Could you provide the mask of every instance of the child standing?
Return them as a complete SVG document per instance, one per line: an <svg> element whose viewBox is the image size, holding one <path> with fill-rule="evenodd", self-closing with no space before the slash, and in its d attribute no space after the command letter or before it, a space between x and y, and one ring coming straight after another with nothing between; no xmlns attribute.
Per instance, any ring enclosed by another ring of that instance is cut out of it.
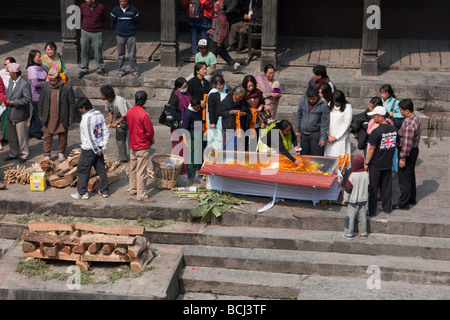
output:
<svg viewBox="0 0 450 320"><path fill-rule="evenodd" d="M201 168L203 155L202 152L202 142L203 138L202 127L202 104L200 100L196 98L192 98L191 102L188 108L184 113L183 120L181 128L188 130L190 134L190 139L184 143L189 143L188 148L189 146L190 156L188 163L188 180L191 185L195 182L195 177L196 171ZM196 126L196 122L198 123Z"/></svg>
<svg viewBox="0 0 450 320"><path fill-rule="evenodd" d="M343 236L349 240L353 240L353 233L355 221L358 218L358 226L359 234L362 239L367 239L366 205L368 201L369 175L364 168L364 158L359 155L355 155L352 160L352 170L344 186L344 203L348 205L347 210L347 215L345 221L344 235Z"/></svg>
<svg viewBox="0 0 450 320"><path fill-rule="evenodd" d="M220 55L227 63L230 66L234 66L235 72L240 67L240 63L234 61L229 54L226 47L223 43L229 31L229 23L224 10L224 0L217 0L214 5L214 11L215 13L212 20L212 25L211 29L207 31L211 38L209 50L213 53L216 57Z"/></svg>
<svg viewBox="0 0 450 320"><path fill-rule="evenodd" d="M380 89L381 96L383 103L383 105L388 113L390 118L392 118L395 127L399 130L402 124L404 118L400 112L399 105L399 100L397 100L391 85L387 84L384 84Z"/></svg>

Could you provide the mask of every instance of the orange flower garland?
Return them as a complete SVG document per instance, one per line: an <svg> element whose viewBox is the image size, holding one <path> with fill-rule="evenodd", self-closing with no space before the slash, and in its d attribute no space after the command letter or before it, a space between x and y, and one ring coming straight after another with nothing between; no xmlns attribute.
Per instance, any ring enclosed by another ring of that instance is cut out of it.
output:
<svg viewBox="0 0 450 320"><path fill-rule="evenodd" d="M255 138L256 134L255 127L257 119L258 112L257 111L257 110L252 108L251 110L252 114L251 123L250 121L251 136L249 136L253 139Z"/></svg>
<svg viewBox="0 0 450 320"><path fill-rule="evenodd" d="M202 131L204 135L206 135L207 129L206 111L206 104L204 105L202 112ZM206 103L208 94L205 94L204 97L203 102L205 102Z"/></svg>
<svg viewBox="0 0 450 320"><path fill-rule="evenodd" d="M345 168L347 169L349 165L349 154L347 154L339 156L338 164L338 168Z"/></svg>
<svg viewBox="0 0 450 320"><path fill-rule="evenodd" d="M236 127L237 137L240 138L242 137L241 132L241 125L240 118L241 114L239 111L236 115Z"/></svg>

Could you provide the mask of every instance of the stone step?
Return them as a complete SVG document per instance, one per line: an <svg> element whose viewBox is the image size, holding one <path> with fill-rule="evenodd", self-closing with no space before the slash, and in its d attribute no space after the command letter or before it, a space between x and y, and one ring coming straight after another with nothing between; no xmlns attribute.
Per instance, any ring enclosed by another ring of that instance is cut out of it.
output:
<svg viewBox="0 0 450 320"><path fill-rule="evenodd" d="M199 246L187 246L184 252L184 259L186 266L199 267L218 267L226 269L234 269L298 275L313 275L358 278L369 278L368 274L372 274L373 270L379 270L378 274L381 281L399 281L418 284L450 285L450 262L446 261L404 257L384 256L386 255L373 256L361 254L348 254L328 252L303 251L263 249Z"/></svg>
<svg viewBox="0 0 450 320"><path fill-rule="evenodd" d="M384 281L379 283L379 286L372 282L368 283L367 279L337 277L323 276L301 276L301 282L298 300L371 300L442 300L447 299L450 295L450 286L416 284L412 284L404 282ZM262 298L243 296L226 295L198 292L187 292L178 296L178 300L257 300Z"/></svg>
<svg viewBox="0 0 450 320"><path fill-rule="evenodd" d="M0 260L8 251L8 250L12 249L15 245L16 241L15 240L1 239L0 240Z"/></svg>
<svg viewBox="0 0 450 320"><path fill-rule="evenodd" d="M389 281L381 281L378 286L367 279L370 275L368 274L366 279L322 276L312 276L302 277L300 292L298 296L298 300L389 300L438 300L447 299L450 295L450 286L440 285L410 284L412 283Z"/></svg>
<svg viewBox="0 0 450 320"><path fill-rule="evenodd" d="M380 255L402 257L418 257L424 259L430 259L450 261L450 239L446 238L380 234L371 233L365 241L357 237L352 242L343 237L343 232L310 230L303 230L276 228L228 227L214 226L207 226L196 231L188 229L184 232L179 229L175 230L147 230L145 234L151 243L166 243L191 245L222 246L245 248L273 249L326 252L353 254Z"/></svg>
<svg viewBox="0 0 450 320"><path fill-rule="evenodd" d="M182 292L197 292L236 296L259 297L277 299L296 299L300 289L300 275L265 272L246 270L236 270L217 267L203 267L187 265L180 275L180 285Z"/></svg>

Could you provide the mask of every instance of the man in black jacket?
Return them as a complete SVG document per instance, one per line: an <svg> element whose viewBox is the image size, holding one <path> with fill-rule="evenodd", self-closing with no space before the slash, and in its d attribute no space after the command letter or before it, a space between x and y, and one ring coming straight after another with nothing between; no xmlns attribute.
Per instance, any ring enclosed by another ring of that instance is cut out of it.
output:
<svg viewBox="0 0 450 320"><path fill-rule="evenodd" d="M295 129L297 136L300 136L300 146L302 149L302 155L324 156L324 149L327 138L329 126L329 107L325 101L318 96L318 89L314 87L307 89L306 97L301 100L298 107Z"/></svg>
<svg viewBox="0 0 450 320"><path fill-rule="evenodd" d="M53 69L49 71L49 81L43 84L38 106L38 115L43 124L42 130L44 134L43 138L44 158L51 159L51 150L53 135L58 134L59 140L58 157L58 161L62 162L66 159L64 155L67 145L68 133L68 129L74 119L76 108L74 93L72 87L68 84L63 82L58 73Z"/></svg>

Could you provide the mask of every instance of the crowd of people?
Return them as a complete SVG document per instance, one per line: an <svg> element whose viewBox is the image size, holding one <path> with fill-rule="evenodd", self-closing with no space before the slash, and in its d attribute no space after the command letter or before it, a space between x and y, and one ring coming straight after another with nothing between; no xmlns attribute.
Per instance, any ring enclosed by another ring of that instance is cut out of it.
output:
<svg viewBox="0 0 450 320"><path fill-rule="evenodd" d="M260 19L262 1L224 1L198 0L201 10L196 13L195 1L181 1L188 12L192 35L192 50L196 61L192 76L176 78L168 105L163 123L171 128L173 154L181 155L187 160L180 171L192 183L198 182L197 172L202 165L204 150L242 150L254 152L274 152L284 155L297 165L299 160L290 153L293 149L298 155L337 157L352 154L350 140L352 132L365 156L354 156L350 165L351 171L344 184L344 200L349 206L344 236L352 240L354 221L358 218L360 237L367 236L364 209L368 203L368 216L375 216L378 212L377 203L380 198L383 212L389 213L394 209L406 210L417 202L416 192L415 169L421 132L420 122L414 113L414 105L410 99L398 100L389 83L379 87L380 97L372 97L365 112L355 115L344 93L330 80L325 65L314 66L304 97L298 105L294 124L277 117L278 104L282 95L280 82L275 78L276 68L268 64L261 75L246 75L238 86L229 88L223 76L215 72L216 56L220 55L237 69L240 65L229 56L228 51L236 49L237 37L245 39L245 28L249 27L248 21ZM53 136L58 134L59 142L57 157L60 162L65 160L69 127L74 121L77 110L81 113L80 136L82 153L78 165L78 187L73 199L89 199L87 185L91 168L95 167L101 179L99 192L104 198L109 196L103 155L108 145L110 129L115 129L118 154L123 163L130 162L130 193L140 201L154 202L146 194L146 170L150 149L155 139L153 125L145 109L147 92L137 91L133 107L109 85L102 86L99 93L106 105L108 122L86 97L76 102L73 89L67 81L66 67L53 41L44 45L45 55L38 50L30 50L26 68L28 80L22 76L21 67L12 56L5 59L5 68L0 70L1 130L1 140L9 140L9 154L3 161L18 159L21 164L28 159L28 138L33 137L42 141L44 158L50 159ZM98 73L104 77L104 67L101 56L101 27L107 17L104 6L93 0L87 0L81 7L82 21L81 45L82 67L79 78L88 73L88 51L85 46L93 44ZM124 58L126 45L130 55L130 71L135 76L139 76L135 55L135 28L140 19L138 10L125 0L120 0L119 5L109 14L116 27L119 57L118 76L125 76ZM397 173L401 194L397 204L392 204L392 176ZM229 48L223 42L231 29ZM243 50L245 41L240 38L238 49ZM205 37L197 41L196 34L204 32ZM190 135L178 134L181 128Z"/></svg>

